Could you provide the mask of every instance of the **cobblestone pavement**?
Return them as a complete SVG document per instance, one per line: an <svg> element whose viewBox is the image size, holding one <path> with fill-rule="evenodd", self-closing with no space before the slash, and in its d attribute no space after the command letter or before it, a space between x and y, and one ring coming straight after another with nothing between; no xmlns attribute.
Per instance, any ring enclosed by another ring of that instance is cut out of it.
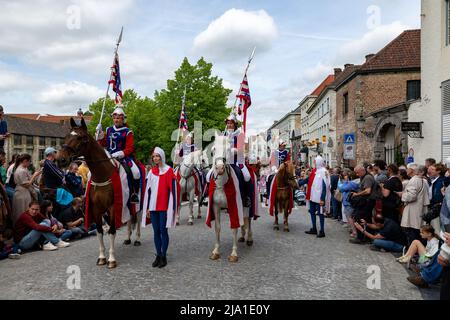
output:
<svg viewBox="0 0 450 320"><path fill-rule="evenodd" d="M250 248L243 244L239 244L239 262L231 265L226 258L231 253L232 240L227 217L222 218L222 260L212 262L208 258L213 248L215 236L213 230L206 227L204 220L196 220L194 226L187 226L186 208L183 209L182 225L170 231L169 264L165 269L152 269L151 264L154 259L153 232L150 227L143 230L142 247L124 246L125 229L118 231L116 257L119 264L117 269L111 271L104 267L97 267L98 243L95 237L72 243L71 247L52 252L34 252L23 255L20 260L5 260L0 262L0 299L245 299L314 299L412 299L435 298L431 292L424 295L406 280L408 274L404 267L397 263L391 254L370 251L367 246L349 244L347 230L335 221L326 220L326 239L320 239L303 233L310 227L305 207L294 209L290 222L291 232L274 231L272 225L273 221L264 207L262 218L254 223L254 246ZM81 290L71 290L67 288L67 268L73 265L79 266L81 273ZM367 281L371 274L367 273L369 266L378 266L381 271L381 288L373 290L367 289Z"/></svg>

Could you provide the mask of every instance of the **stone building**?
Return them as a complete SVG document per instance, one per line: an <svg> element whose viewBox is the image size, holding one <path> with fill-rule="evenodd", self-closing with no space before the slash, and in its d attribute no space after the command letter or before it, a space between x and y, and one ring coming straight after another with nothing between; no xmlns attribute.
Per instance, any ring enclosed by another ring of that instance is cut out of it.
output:
<svg viewBox="0 0 450 320"><path fill-rule="evenodd" d="M402 122L408 121L408 110L411 103L420 97L420 30L407 30L400 35L376 54L366 55L366 62L362 65L347 64L342 72L335 81L336 100L337 158L338 164L352 167L359 163L376 159L382 159L390 162L403 163L408 153L408 134L401 131ZM345 135L355 135L355 150L353 158L344 156L344 139Z"/></svg>
<svg viewBox="0 0 450 320"><path fill-rule="evenodd" d="M450 0L426 1L422 0L422 24L421 28L422 54L421 66L422 78L421 87L422 99L410 107L408 116L410 122L422 122L422 138L415 138L409 139L409 147L414 153L414 159L416 163L423 164L426 158L434 158L439 161L443 160L450 156Z"/></svg>

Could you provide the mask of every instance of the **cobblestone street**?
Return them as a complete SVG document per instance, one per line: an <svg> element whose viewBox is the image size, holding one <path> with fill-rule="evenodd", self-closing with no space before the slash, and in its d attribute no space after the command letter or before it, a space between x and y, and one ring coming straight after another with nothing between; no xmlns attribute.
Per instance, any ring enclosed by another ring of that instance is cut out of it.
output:
<svg viewBox="0 0 450 320"><path fill-rule="evenodd" d="M422 299L427 297L406 280L408 274L404 267L397 263L392 254L373 252L366 246L353 245L348 242L347 230L335 221L326 220L327 235L326 239L317 239L304 233L309 227L309 219L306 214L306 208L295 208L290 220L291 232L274 231L272 227L273 220L269 217L265 207L261 219L254 223L254 245L251 249L244 244L239 244L239 262L231 265L226 258L231 252L232 240L227 218L222 218L222 259L215 262L208 259L214 245L214 231L207 228L202 220L196 220L193 227L187 225L186 207L183 211L182 225L170 231L169 264L165 269L154 269L150 266L154 258L154 251L151 227L143 230L142 247L126 247L122 244L125 237L125 229L120 230L117 240L116 257L119 263L118 268L112 271L95 265L98 253L98 243L96 237L75 242L68 248L52 252L34 252L23 255L20 260L0 261L0 299L266 299L270 300L283 299ZM69 290L66 285L68 277L67 268L73 265L79 266L81 271L81 290ZM381 290L371 290L367 289L368 268L373 265L381 267ZM427 298L436 298L433 290Z"/></svg>

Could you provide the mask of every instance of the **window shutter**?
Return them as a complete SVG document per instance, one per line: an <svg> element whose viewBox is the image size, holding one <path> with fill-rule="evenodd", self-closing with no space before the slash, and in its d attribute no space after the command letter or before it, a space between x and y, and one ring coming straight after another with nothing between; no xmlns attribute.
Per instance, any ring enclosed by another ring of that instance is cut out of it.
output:
<svg viewBox="0 0 450 320"><path fill-rule="evenodd" d="M443 118L442 126L442 131L443 135L442 139L443 149L443 160L450 156L450 80L443 83L441 87L442 89L442 120Z"/></svg>

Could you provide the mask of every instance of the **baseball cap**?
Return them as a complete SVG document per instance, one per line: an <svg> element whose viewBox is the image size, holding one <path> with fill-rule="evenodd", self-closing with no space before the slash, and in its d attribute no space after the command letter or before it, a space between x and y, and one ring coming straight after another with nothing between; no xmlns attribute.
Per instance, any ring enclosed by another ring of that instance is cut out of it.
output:
<svg viewBox="0 0 450 320"><path fill-rule="evenodd" d="M47 156L51 154L56 153L58 152L54 149L55 148L50 147L46 149L44 153L46 157Z"/></svg>

